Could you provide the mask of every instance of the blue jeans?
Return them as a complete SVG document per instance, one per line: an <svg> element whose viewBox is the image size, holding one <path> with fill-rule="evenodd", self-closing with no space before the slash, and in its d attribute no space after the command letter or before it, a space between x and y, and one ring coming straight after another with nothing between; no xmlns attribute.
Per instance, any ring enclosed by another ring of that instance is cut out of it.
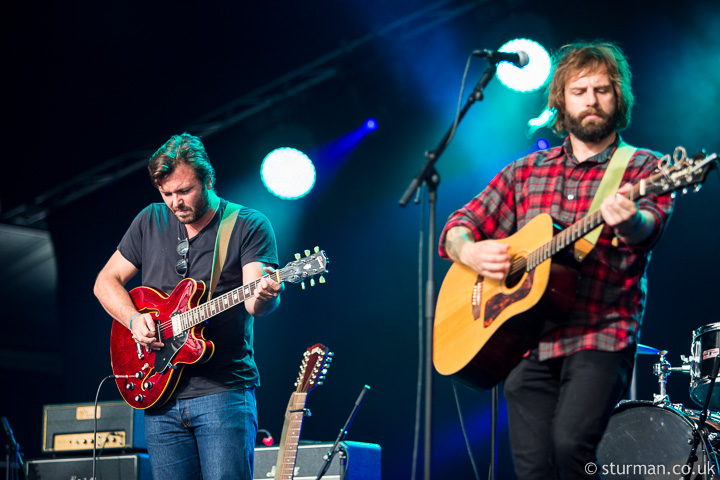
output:
<svg viewBox="0 0 720 480"><path fill-rule="evenodd" d="M254 388L224 392L190 399L172 399L159 409L145 411L145 432L154 480L210 480L233 479L252 480L254 463L254 449L257 432L257 410Z"/></svg>

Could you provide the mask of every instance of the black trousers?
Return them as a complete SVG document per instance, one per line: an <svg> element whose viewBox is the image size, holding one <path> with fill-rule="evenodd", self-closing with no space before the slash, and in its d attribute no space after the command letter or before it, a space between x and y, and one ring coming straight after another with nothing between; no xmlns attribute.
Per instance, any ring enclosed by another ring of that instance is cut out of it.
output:
<svg viewBox="0 0 720 480"><path fill-rule="evenodd" d="M581 479L601 478L594 470L596 451L615 405L622 397L630 381L634 360L635 346L618 352L604 352L592 350L584 350L567 357L539 362L534 352L511 371L504 384L504 393L507 400L510 441L517 477L522 480Z"/></svg>

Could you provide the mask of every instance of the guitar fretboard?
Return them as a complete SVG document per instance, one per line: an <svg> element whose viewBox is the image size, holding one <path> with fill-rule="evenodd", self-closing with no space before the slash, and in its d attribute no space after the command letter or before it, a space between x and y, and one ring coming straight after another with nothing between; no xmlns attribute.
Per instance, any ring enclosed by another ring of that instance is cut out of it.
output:
<svg viewBox="0 0 720 480"><path fill-rule="evenodd" d="M278 464L276 465L277 479L282 480L292 480L294 476L294 469L296 462L297 452L302 426L307 396L307 392L295 392L291 396L286 413L285 426L283 430L283 436L279 450Z"/></svg>
<svg viewBox="0 0 720 480"><path fill-rule="evenodd" d="M528 254L525 267L525 271L530 271L546 260L586 235L594 229L604 223L600 210L596 210L560 232L547 242L537 249ZM645 180L641 180L638 184L634 185L630 191L625 196L629 199L634 201L638 198L645 195Z"/></svg>
<svg viewBox="0 0 720 480"><path fill-rule="evenodd" d="M193 327L230 308L240 304L246 300L254 296L256 290L261 280L265 278L270 278L274 281L280 283L282 280L282 268L271 274L266 275L222 295L212 299L207 302L180 314L173 316L173 334L176 335Z"/></svg>

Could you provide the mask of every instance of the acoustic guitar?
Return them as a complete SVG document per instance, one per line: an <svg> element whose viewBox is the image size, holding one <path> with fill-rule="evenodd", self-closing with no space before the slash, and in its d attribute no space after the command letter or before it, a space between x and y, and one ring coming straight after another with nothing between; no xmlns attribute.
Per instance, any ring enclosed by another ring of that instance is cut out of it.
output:
<svg viewBox="0 0 720 480"><path fill-rule="evenodd" d="M434 324L433 359L436 370L477 389L488 389L502 381L528 350L537 344L543 323L532 314L541 308L562 310L571 301L572 279L576 277L558 262L553 263L552 257L561 252L568 252L568 248L603 222L600 212L595 211L557 234L553 234L553 220L548 214L538 215L512 236L497 241L510 245L511 268L501 281L481 276L465 265L454 263L448 271L439 291ZM668 154L659 161L657 173L639 181L626 196L633 201L645 195L662 195L694 184L698 190L710 167L717 161L717 155L700 153L688 159L683 148L678 146L673 156L673 163Z"/></svg>
<svg viewBox="0 0 720 480"><path fill-rule="evenodd" d="M324 345L318 343L307 349L303 357L298 378L295 383L297 389L291 396L286 411L281 440L279 447L277 461L274 472L274 480L293 480L301 429L304 417L310 413L306 408L307 396L317 385L322 385L333 355Z"/></svg>

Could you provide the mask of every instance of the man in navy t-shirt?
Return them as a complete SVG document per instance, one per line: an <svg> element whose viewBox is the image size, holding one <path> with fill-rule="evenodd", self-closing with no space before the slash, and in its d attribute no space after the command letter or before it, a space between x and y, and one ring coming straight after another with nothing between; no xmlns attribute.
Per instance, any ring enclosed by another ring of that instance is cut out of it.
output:
<svg viewBox="0 0 720 480"><path fill-rule="evenodd" d="M146 439L155 480L211 479L231 478L252 480L254 446L257 429L257 413L254 390L260 383L253 350L253 319L271 313L279 304L283 285L263 277L253 295L240 306L228 309L210 319L202 335L216 346L208 362L185 366L172 397L158 408L146 410L145 421ZM158 350L164 346L160 339L151 313L139 313L124 285L141 270L143 286L169 294L183 278L192 278L210 285L218 227L229 202L218 197L214 191L215 173L200 139L187 133L173 136L151 157L148 167L152 182L160 192L163 202L149 205L137 215L112 256L98 276L94 291L101 304L110 315L127 327L140 348ZM275 236L268 219L258 211L241 206L231 234L225 262L213 298L271 273L278 264Z"/></svg>

